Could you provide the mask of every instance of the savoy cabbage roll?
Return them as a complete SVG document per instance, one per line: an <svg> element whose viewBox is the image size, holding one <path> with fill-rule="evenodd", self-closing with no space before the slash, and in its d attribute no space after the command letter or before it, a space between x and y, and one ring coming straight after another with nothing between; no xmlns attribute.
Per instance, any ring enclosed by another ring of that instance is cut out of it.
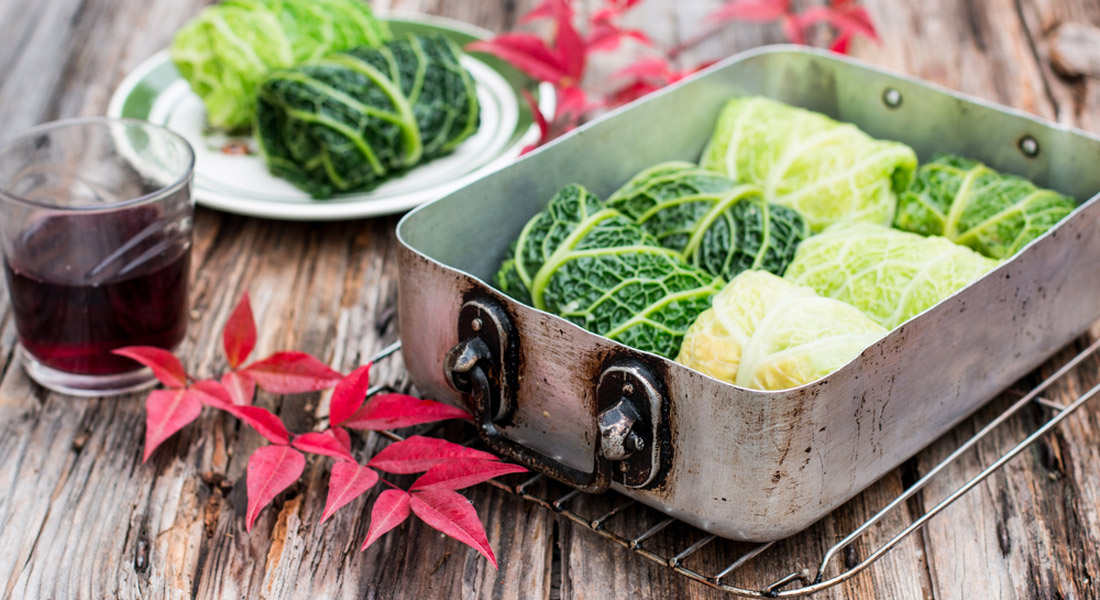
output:
<svg viewBox="0 0 1100 600"><path fill-rule="evenodd" d="M900 196L895 227L924 235L938 235L971 248L989 257L1000 259L1009 257L1052 227L1077 207L1074 199L1054 191L1039 188L1023 177L1000 173L977 161L953 155L941 155L921 166L912 185Z"/></svg>
<svg viewBox="0 0 1100 600"><path fill-rule="evenodd" d="M208 124L217 128L231 130L250 126L255 111L256 87L268 72L318 58L328 53L364 46L377 46L390 38L388 27L374 16L366 3L361 0L227 0L208 7L177 32L170 47L170 57L182 76L205 104Z"/></svg>
<svg viewBox="0 0 1100 600"><path fill-rule="evenodd" d="M400 37L377 48L357 48L266 75L259 89L255 130L258 144L270 171L307 191L316 198L367 190L423 161L449 153L479 128L480 112L475 85L470 73L459 63L462 52L454 42L439 34Z"/></svg>
<svg viewBox="0 0 1100 600"><path fill-rule="evenodd" d="M736 183L728 178L686 162L670 162L657 165L638 174L607 200L606 204L631 218L657 239L661 245L676 251L687 261L711 274L728 280L747 269L761 269L781 275L793 257L798 244L809 235L808 225L798 212L786 207L765 202L759 188L754 185Z"/></svg>
<svg viewBox="0 0 1100 600"><path fill-rule="evenodd" d="M659 246L653 237L619 212L606 206L582 186L570 185L559 191L546 208L527 223L504 261L496 278L497 285L502 291L535 307L560 316L584 328L637 349L668 357L675 355L685 332L695 317L709 305L711 296L722 287L722 280L684 262L678 253Z"/></svg>
<svg viewBox="0 0 1100 600"><path fill-rule="evenodd" d="M785 275L790 281L813 288L819 294L851 304L885 327L892 328L931 307L979 278L997 266L999 262L941 237L927 237L882 226L864 223L835 225L803 242Z"/></svg>
<svg viewBox="0 0 1100 600"><path fill-rule="evenodd" d="M723 381L748 388L767 390L788 389L820 379L844 365L884 335L887 330L850 305L818 295L810 288L796 284L767 272L748 270L737 276L713 298L713 307L700 314L688 331L676 360L682 364Z"/></svg>
<svg viewBox="0 0 1100 600"><path fill-rule="evenodd" d="M902 143L874 139L851 124L838 122L821 114L762 97L739 97L729 101L721 112L712 138L703 153L702 166L723 174L731 179L760 186L766 201L795 209L806 219L815 233L836 222L863 222L887 225L893 223L898 195L906 189L917 167L917 157L913 150Z"/></svg>

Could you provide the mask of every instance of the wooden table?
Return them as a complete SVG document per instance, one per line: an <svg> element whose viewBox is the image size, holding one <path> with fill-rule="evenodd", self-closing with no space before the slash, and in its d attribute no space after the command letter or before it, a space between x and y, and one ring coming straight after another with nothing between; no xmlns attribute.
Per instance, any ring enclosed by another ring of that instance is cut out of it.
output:
<svg viewBox="0 0 1100 600"><path fill-rule="evenodd" d="M139 396L87 401L50 393L28 381L14 356L15 332L6 297L0 303L3 376L0 382L0 598L482 598L718 598L724 595L635 556L542 508L485 485L469 492L501 561L499 573L472 551L419 523L407 524L364 553L357 551L368 525L363 498L320 527L328 462L311 460L303 480L262 514L251 534L243 528L243 477L246 458L262 438L209 411L142 465L143 411ZM1100 594L1100 403L1093 403L863 574L820 596L827 598L1089 598ZM288 348L308 351L346 372L395 339L395 217L327 224L277 222L197 210L191 328L181 350L190 372L204 377L221 368L219 331L241 292L250 291L260 325L259 353ZM883 39L880 45L858 40L852 53L863 59L1068 124L1100 132L1100 79L1064 78L1051 68L1050 54L1061 23L1100 24L1100 6L1093 0L865 0ZM104 113L111 93L127 72L170 41L173 32L206 3L202 0L3 0L0 11L0 138L48 119ZM866 518L976 430L977 421L966 423L813 528L813 543L787 547L785 558L812 565L823 549ZM379 0L379 8L443 14L499 31L510 28L534 0ZM630 19L667 48L701 30L701 18L720 4L718 0L646 0ZM1012 421L904 509L918 512L929 498L941 498L1044 417L1039 408ZM685 65L782 38L777 27L748 24L724 31L685 56ZM318 402L316 396L262 399L300 432L312 426ZM1068 398L1097 383L1100 363L1094 358L1051 398ZM783 556L750 562L743 579L759 584L780 571ZM595 65L597 76L608 73L641 48L634 46ZM380 367L380 379L402 384L400 360ZM977 418L1006 405L1002 398Z"/></svg>

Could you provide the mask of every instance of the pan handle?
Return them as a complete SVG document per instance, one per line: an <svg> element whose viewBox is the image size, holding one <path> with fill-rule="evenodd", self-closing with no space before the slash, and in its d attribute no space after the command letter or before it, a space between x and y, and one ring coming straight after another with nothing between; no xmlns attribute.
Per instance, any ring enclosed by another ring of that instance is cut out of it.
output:
<svg viewBox="0 0 1100 600"><path fill-rule="evenodd" d="M606 491L613 480L629 487L642 487L654 482L667 451L667 428L664 424L667 407L666 395L648 367L640 361L629 357L614 358L605 365L595 390L599 410L593 425L595 441L592 471L577 469L514 440L503 433L499 427L511 420L516 411L517 344L511 319L497 301L483 297L469 300L461 308L459 322L459 342L446 356L444 368L453 387L464 395L474 415L480 437L490 449L531 469L586 492L595 493Z"/></svg>

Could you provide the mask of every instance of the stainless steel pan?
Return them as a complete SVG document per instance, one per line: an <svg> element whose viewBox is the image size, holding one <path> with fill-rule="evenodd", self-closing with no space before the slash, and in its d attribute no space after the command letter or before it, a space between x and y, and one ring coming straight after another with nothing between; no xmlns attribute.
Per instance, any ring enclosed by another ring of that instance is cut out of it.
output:
<svg viewBox="0 0 1100 600"><path fill-rule="evenodd" d="M1100 138L824 52L783 45L740 54L691 79L613 113L444 198L411 212L399 223L399 315L405 362L417 387L427 395L475 409L483 438L499 452L583 489L597 492L609 487L718 535L757 542L785 537L808 526L924 447L1085 330L1100 312ZM840 370L812 384L781 392L755 391L720 382L665 359L631 349L504 296L489 283L510 243L561 186L576 182L605 197L635 173L663 160L697 160L724 102L733 95L762 94L851 122L874 136L907 142L926 160L935 151L957 152L1078 198L1082 204L1070 217L979 281L900 326Z"/></svg>

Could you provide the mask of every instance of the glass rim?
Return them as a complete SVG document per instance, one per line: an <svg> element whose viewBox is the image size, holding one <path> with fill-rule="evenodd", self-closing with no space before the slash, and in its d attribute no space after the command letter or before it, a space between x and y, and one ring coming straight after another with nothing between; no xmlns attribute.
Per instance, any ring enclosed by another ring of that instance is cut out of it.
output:
<svg viewBox="0 0 1100 600"><path fill-rule="evenodd" d="M164 126L136 118L100 116L86 116L59 119L32 126L0 141L0 156L17 144L35 135L54 130L77 126L98 125L107 126L116 125L135 126L157 132L181 146L186 152L186 164L179 177L151 192L136 197L109 203L81 206L70 206L43 202L32 200L10 193L0 186L0 199L34 207L63 212L84 212L107 211L154 202L182 187L193 177L196 155L190 143L181 135Z"/></svg>

